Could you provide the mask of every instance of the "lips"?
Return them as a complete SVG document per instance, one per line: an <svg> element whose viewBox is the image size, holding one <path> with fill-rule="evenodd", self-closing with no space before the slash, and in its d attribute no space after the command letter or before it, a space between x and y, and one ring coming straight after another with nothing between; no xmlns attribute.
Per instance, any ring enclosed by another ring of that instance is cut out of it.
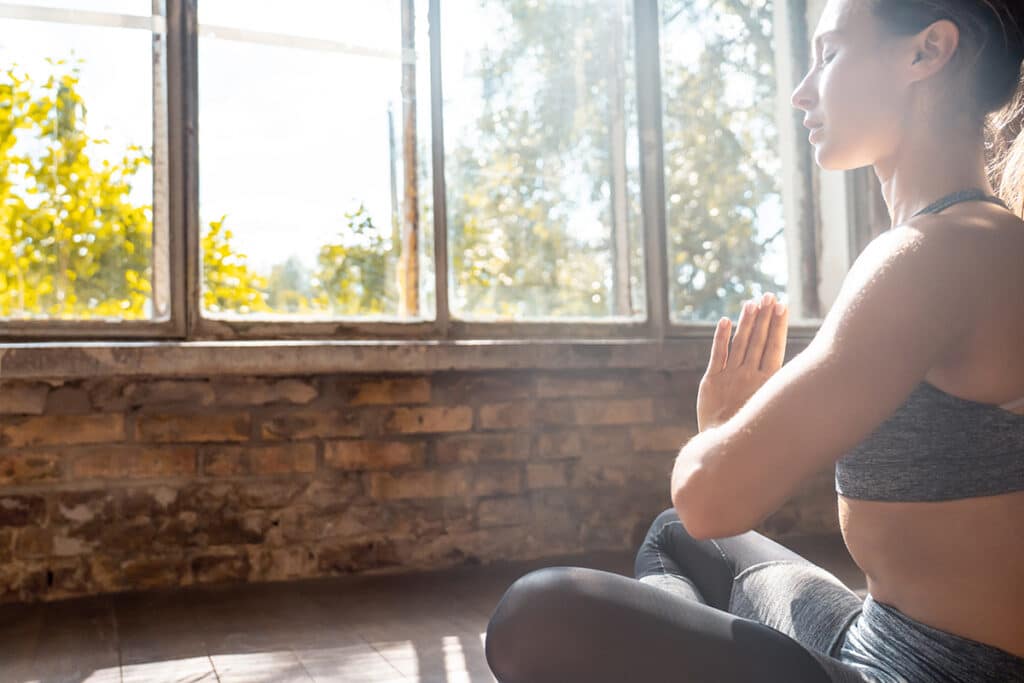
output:
<svg viewBox="0 0 1024 683"><path fill-rule="evenodd" d="M814 120L809 119L805 119L803 123L808 129L813 129L822 126L822 122Z"/></svg>

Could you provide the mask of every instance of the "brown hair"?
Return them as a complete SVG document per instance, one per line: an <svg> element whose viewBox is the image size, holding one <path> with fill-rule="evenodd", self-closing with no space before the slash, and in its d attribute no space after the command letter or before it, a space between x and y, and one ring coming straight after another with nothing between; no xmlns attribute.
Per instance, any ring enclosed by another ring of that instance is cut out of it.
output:
<svg viewBox="0 0 1024 683"><path fill-rule="evenodd" d="M886 30L895 35L914 35L937 21L945 19L953 22L960 29L960 44L954 57L971 90L965 112L984 134L988 177L997 194L1018 215L1024 217L1024 137L1020 134L1024 119L1024 79L1021 67L1024 60L1024 3L1019 0L872 0L872 9Z"/></svg>

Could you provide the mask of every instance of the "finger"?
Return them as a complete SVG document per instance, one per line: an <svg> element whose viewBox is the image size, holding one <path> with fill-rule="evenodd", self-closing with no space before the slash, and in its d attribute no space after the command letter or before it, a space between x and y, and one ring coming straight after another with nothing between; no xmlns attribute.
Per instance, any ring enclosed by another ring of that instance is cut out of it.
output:
<svg viewBox="0 0 1024 683"><path fill-rule="evenodd" d="M763 354L774 309L774 295L766 293L762 298L759 306L757 316L754 322L748 347L744 357L743 364L749 364L756 368L760 364Z"/></svg>
<svg viewBox="0 0 1024 683"><path fill-rule="evenodd" d="M776 306L776 311L772 317L771 328L764 354L761 361L760 369L765 371L776 370L782 366L784 360L788 327L789 308L780 302ZM778 307L782 307L782 313L778 313Z"/></svg>
<svg viewBox="0 0 1024 683"><path fill-rule="evenodd" d="M735 335L732 342L727 363L727 367L735 367L741 364L746 350L751 331L752 324L756 317L757 309L756 304L752 301L745 302L740 314Z"/></svg>
<svg viewBox="0 0 1024 683"><path fill-rule="evenodd" d="M724 369L728 355L728 344L731 327L731 320L723 316L719 321L715 330L709 362L706 374L715 374Z"/></svg>

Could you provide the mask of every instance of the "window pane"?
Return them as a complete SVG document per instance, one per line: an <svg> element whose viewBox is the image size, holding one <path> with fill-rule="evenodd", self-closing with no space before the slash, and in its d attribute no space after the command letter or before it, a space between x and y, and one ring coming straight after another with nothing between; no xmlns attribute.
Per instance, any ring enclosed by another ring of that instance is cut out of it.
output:
<svg viewBox="0 0 1024 683"><path fill-rule="evenodd" d="M452 315L469 319L541 319L645 317L635 94L632 1L620 0L467 0L454 11L450 3L442 6L444 113Z"/></svg>
<svg viewBox="0 0 1024 683"><path fill-rule="evenodd" d="M736 319L743 301L770 290L787 302L787 263L782 213L779 142L775 121L776 93L772 31L773 4L771 0L740 0L726 4L700 0L661 0L661 44L664 144L666 175L669 304L673 321L711 321L725 315Z"/></svg>
<svg viewBox="0 0 1024 683"><path fill-rule="evenodd" d="M165 109L154 109L154 84L163 103L163 73L154 78L154 36L151 25L162 31L162 22L148 20L152 4L147 0L101 2L5 4L0 10L0 218L0 319L159 319L167 316L165 293L154 291L154 126L163 131ZM159 197L156 215L162 216L163 198ZM158 166L157 178L166 179L166 172ZM165 232L167 226L160 219L158 229Z"/></svg>
<svg viewBox="0 0 1024 683"><path fill-rule="evenodd" d="M244 0L204 0L199 3L199 118L200 208L204 312L210 317L265 316L315 318L371 317L413 319L433 318L433 286L430 165L429 73L426 1L390 0L381 2L312 0L286 3L255 3ZM412 21L403 30L403 13L411 13Z"/></svg>

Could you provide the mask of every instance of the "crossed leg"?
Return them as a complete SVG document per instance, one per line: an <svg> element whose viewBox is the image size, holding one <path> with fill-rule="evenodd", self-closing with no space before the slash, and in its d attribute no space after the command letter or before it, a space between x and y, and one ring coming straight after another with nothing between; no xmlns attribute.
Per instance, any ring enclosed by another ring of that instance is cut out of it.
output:
<svg viewBox="0 0 1024 683"><path fill-rule="evenodd" d="M491 669L501 683L664 681L729 683L742 681L830 683L864 681L858 672L827 655L860 607L861 600L834 577L788 549L755 532L709 541L690 538L673 510L667 510L656 519L636 558L637 580L602 571L576 567L550 567L525 574L508 589L492 615L487 631L486 654ZM677 580L676 591L665 583Z"/></svg>

